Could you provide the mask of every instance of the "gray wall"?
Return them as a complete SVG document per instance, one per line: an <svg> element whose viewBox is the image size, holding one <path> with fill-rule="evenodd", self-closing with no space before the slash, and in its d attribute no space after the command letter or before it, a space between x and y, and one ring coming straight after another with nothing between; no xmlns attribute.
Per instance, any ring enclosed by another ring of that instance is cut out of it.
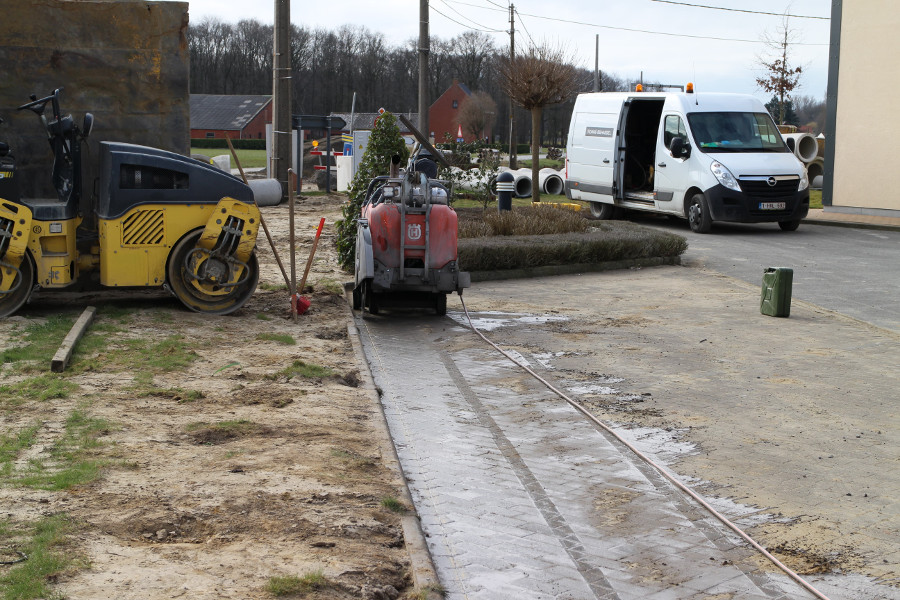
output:
<svg viewBox="0 0 900 600"><path fill-rule="evenodd" d="M55 197L50 181L51 153L38 119L29 111L15 111L16 107L29 101L29 95L45 96L62 86L61 108L80 124L86 111L94 113L95 123L86 159L85 200L92 193L100 140L122 141L158 147L184 154L189 153L189 62L187 38L188 3L133 0L18 0L4 3L0 25L0 64L3 70L3 84L0 88L0 140L8 141L21 169L20 184L27 197Z"/></svg>

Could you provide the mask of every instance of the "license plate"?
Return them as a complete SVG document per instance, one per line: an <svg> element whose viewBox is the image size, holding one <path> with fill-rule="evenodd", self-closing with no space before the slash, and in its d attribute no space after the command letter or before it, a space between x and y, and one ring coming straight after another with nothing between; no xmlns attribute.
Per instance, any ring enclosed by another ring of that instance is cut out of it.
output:
<svg viewBox="0 0 900 600"><path fill-rule="evenodd" d="M759 204L759 210L783 210L787 207L785 202L763 202Z"/></svg>

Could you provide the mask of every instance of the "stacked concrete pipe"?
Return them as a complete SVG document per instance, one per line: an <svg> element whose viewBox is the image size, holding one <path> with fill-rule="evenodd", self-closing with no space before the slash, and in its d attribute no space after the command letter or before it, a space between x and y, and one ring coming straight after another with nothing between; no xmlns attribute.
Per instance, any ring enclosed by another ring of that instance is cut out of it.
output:
<svg viewBox="0 0 900 600"><path fill-rule="evenodd" d="M789 148L805 165L815 160L818 154L818 143L813 135L806 133L794 133L792 134L784 134L783 136Z"/></svg>
<svg viewBox="0 0 900 600"><path fill-rule="evenodd" d="M564 191L564 183L560 171L550 168L544 168L539 171L539 187L542 193L554 195L561 195Z"/></svg>
<svg viewBox="0 0 900 600"><path fill-rule="evenodd" d="M499 172L508 172L512 173L515 179L514 184L514 196L518 198L526 198L532 196L532 188L531 169L523 168L514 171L506 167L501 167Z"/></svg>

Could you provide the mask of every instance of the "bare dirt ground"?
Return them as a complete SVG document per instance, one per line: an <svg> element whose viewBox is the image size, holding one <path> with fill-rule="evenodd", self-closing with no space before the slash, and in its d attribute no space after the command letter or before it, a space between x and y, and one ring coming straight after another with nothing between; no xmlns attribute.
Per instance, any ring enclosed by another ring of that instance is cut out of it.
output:
<svg viewBox="0 0 900 600"><path fill-rule="evenodd" d="M402 483L384 458L392 451L381 429L379 408L370 391L360 388L358 367L347 332L348 310L340 284L349 277L339 270L332 241L334 220L340 217L342 197L319 197L297 201L297 281L301 278L319 217L328 219L306 287L312 308L294 324L289 318L289 298L282 277L262 232L258 247L261 269L260 289L244 307L230 316L204 316L189 312L168 295L39 296L17 316L0 322L0 351L20 343L23 328L64 310L75 317L88 302L99 308L92 330L102 330L107 343L95 356L79 356L65 379L78 386L64 398L47 400L0 398L0 434L8 437L29 425L38 425L37 442L17 455L5 475L0 464L0 524L14 529L49 515L66 515L76 526L62 548L75 562L53 577L55 595L72 599L273 598L266 587L271 578L321 573L320 588L303 597L329 599L414 597L399 515L382 505L384 499L402 499ZM53 462L50 451L65 429L65 420L76 408L108 424L89 455L103 465L99 479L56 492L13 483L33 458ZM284 260L288 260L288 209L286 205L262 210ZM33 376L16 363L4 365L0 385L12 385ZM157 354L181 352L189 357L182 368L156 367ZM295 360L331 370L310 374L297 372ZM129 354L132 343L150 350ZM1 578L12 567L0 567ZM275 336L287 334L296 343ZM49 364L36 366L42 374Z"/></svg>

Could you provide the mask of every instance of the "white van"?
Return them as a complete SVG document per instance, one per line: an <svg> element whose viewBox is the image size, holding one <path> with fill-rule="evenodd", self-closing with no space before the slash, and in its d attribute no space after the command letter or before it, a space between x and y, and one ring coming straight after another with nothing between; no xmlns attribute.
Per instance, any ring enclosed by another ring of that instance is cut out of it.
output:
<svg viewBox="0 0 900 600"><path fill-rule="evenodd" d="M569 130L566 164L566 197L590 202L592 215L605 220L613 217L619 208L657 212L687 218L693 232L708 233L714 221L746 222L778 222L782 230L795 231L809 210L808 180L805 167L787 147L764 105L751 95L690 92L686 93L588 93L577 96Z"/></svg>

